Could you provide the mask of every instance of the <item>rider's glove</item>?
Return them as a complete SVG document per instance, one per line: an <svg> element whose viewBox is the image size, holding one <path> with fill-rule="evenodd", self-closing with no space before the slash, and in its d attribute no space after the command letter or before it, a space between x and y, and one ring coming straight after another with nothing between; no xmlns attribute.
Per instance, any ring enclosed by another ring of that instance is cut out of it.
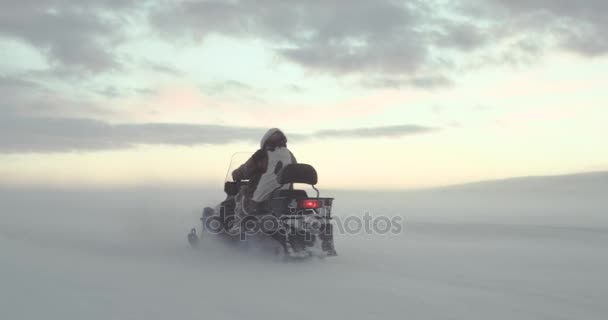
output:
<svg viewBox="0 0 608 320"><path fill-rule="evenodd" d="M240 170L237 169L233 171L232 174L233 181L238 181L242 180L242 176Z"/></svg>

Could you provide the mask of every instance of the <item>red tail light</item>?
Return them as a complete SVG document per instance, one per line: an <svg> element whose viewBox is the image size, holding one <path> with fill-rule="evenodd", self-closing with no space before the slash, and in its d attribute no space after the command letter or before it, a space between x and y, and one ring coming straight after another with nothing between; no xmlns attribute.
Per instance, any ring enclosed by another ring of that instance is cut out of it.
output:
<svg viewBox="0 0 608 320"><path fill-rule="evenodd" d="M321 201L315 200L305 199L307 200L303 200L300 202L300 206L305 209L316 209L322 207L322 205Z"/></svg>

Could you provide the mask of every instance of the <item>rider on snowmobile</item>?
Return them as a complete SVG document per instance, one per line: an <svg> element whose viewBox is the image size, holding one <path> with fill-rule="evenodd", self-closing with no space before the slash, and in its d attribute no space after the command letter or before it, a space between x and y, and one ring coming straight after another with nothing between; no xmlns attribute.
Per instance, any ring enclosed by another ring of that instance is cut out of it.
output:
<svg viewBox="0 0 608 320"><path fill-rule="evenodd" d="M281 169L286 166L293 163L297 163L296 159L287 147L287 139L283 132L277 128L270 128L262 138L260 144L260 149L256 152L243 164L238 168L232 172L233 181L249 180L248 186L244 194L245 200L247 204L245 208L255 208L262 202L268 199L273 191L279 187L277 180L277 176Z"/></svg>

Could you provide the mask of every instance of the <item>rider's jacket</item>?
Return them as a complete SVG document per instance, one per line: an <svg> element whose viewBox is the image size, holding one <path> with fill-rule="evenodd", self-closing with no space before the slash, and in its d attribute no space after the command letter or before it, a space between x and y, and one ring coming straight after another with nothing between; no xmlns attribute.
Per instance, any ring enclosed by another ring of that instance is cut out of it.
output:
<svg viewBox="0 0 608 320"><path fill-rule="evenodd" d="M268 134L263 138L261 144L262 148L256 152L240 167L233 171L232 176L234 181L245 180L249 180L249 187L247 191L247 198L259 203L267 199L274 190L279 187L277 180L277 176L280 170L288 164L297 163L296 159L286 146L286 139L280 130L276 129L270 129L281 134L276 135ZM267 140L270 135L275 139Z"/></svg>

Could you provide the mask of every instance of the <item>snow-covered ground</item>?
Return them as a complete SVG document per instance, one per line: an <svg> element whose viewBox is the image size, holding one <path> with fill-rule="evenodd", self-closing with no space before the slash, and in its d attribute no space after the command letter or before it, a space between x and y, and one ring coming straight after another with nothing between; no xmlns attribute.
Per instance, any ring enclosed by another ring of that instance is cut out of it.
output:
<svg viewBox="0 0 608 320"><path fill-rule="evenodd" d="M334 214L340 217L361 216L367 211L373 216L402 216L405 220L404 231L396 235L337 235L336 244L340 257L295 263L279 263L257 255L207 243L197 252L189 248L184 235L196 223L202 206L217 202L223 196L219 191L167 188L53 190L0 188L0 319L295 319L608 319L608 198L608 174L593 174L555 178L519 179L413 192L324 192L337 197Z"/></svg>

